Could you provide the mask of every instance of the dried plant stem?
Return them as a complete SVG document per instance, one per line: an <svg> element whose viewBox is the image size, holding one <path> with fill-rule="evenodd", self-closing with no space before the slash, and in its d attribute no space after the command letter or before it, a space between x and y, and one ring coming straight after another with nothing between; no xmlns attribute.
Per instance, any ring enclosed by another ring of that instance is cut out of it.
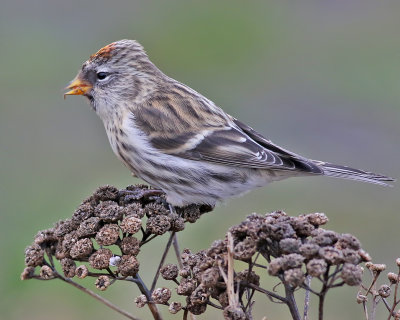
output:
<svg viewBox="0 0 400 320"><path fill-rule="evenodd" d="M306 278L306 287L304 307L303 320L308 320L308 315L310 303L310 290L309 290L311 282L312 277L308 275Z"/></svg>
<svg viewBox="0 0 400 320"><path fill-rule="evenodd" d="M150 292L153 292L157 283L158 277L159 279L160 270L162 267L164 263L168 253L171 246L171 244L175 236L175 232L171 232L169 239L165 248L162 256L158 267L151 286Z"/></svg>
<svg viewBox="0 0 400 320"><path fill-rule="evenodd" d="M293 320L301 320L301 319L294 295L294 291L292 287L288 284L284 282L285 291L286 297L286 303L289 308L290 312L292 316Z"/></svg>
<svg viewBox="0 0 400 320"><path fill-rule="evenodd" d="M236 296L234 290L234 276L233 271L234 273L233 258L233 246L234 248L232 234L229 232L227 233L228 237L228 247L227 245L228 253L227 257L228 267L228 273L225 277L224 275L224 280L226 281L227 289L227 293L229 300L229 305L232 307L237 307L238 303L238 292ZM220 269L222 270L221 266Z"/></svg>
<svg viewBox="0 0 400 320"><path fill-rule="evenodd" d="M136 283L138 287L142 294L144 294L146 297L148 302L147 304L155 320L162 320L162 318L157 307L154 303L151 302L151 294L139 275L138 273L135 277L132 277L132 281Z"/></svg>
<svg viewBox="0 0 400 320"><path fill-rule="evenodd" d="M177 237L177 236L176 232L173 238L173 245L177 260L179 268L183 269L183 266L180 253L180 249Z"/></svg>
<svg viewBox="0 0 400 320"><path fill-rule="evenodd" d="M257 286L254 284L245 282L241 282L240 284L253 289L259 292L266 294L268 297L277 299L283 303L287 303L287 302L286 298L282 297L275 293Z"/></svg>
<svg viewBox="0 0 400 320"><path fill-rule="evenodd" d="M326 295L326 293L329 288L328 284L329 276L329 270L330 268L328 267L326 272L323 277L323 285L319 294L319 301L318 314L318 318L319 320L323 320L324 303Z"/></svg>
<svg viewBox="0 0 400 320"><path fill-rule="evenodd" d="M399 302L398 300L397 302L397 294L399 285L399 281L397 280L395 285L394 296L393 304L389 315L388 320L390 320L393 315L394 311L394 310ZM400 275L400 267L397 275L397 279L399 279Z"/></svg>
<svg viewBox="0 0 400 320"><path fill-rule="evenodd" d="M94 298L115 311L123 315L129 319L134 320L139 320L139 318L134 317L134 316L118 307L106 299L97 294L90 290L84 287L70 279L65 277L60 274L54 269L53 270L53 271L56 276L56 277L78 289Z"/></svg>

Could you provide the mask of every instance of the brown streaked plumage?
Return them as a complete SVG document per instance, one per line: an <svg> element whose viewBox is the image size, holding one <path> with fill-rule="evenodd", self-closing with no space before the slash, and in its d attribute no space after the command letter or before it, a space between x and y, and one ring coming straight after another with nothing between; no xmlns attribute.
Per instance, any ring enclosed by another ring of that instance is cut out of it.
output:
<svg viewBox="0 0 400 320"><path fill-rule="evenodd" d="M271 182L295 176L316 175L324 175L384 185L393 179L385 176L347 167L309 159L303 157L280 147L265 138L250 127L227 114L211 101L192 89L165 75L149 60L141 45L132 40L120 40L101 49L84 63L81 70L68 88L72 89L65 95L83 95L88 98L93 108L103 121L112 148L115 153L134 174L152 185L159 187L166 193L168 202L177 207L193 203L214 204L227 198L239 195L254 188L263 186Z"/></svg>

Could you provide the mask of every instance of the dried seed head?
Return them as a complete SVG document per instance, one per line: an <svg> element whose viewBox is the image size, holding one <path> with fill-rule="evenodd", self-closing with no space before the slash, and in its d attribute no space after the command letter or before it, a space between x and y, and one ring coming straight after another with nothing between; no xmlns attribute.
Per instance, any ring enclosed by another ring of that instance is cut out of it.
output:
<svg viewBox="0 0 400 320"><path fill-rule="evenodd" d="M120 226L122 231L125 233L134 234L141 230L142 224L142 220L136 216L132 216L134 215L126 217L122 220L122 221Z"/></svg>
<svg viewBox="0 0 400 320"><path fill-rule="evenodd" d="M192 292L192 293L190 296L190 303L194 305L203 304L207 303L209 295L210 295L209 292L206 287L201 284Z"/></svg>
<svg viewBox="0 0 400 320"><path fill-rule="evenodd" d="M72 247L70 251L70 254L73 259L81 259L87 257L92 253L93 249L93 244L90 238L85 238L76 242Z"/></svg>
<svg viewBox="0 0 400 320"><path fill-rule="evenodd" d="M67 220L60 221L56 223L54 230L54 235L57 237L62 237L74 230L75 230L77 224L70 219L65 219Z"/></svg>
<svg viewBox="0 0 400 320"><path fill-rule="evenodd" d="M343 266L342 272L341 273L341 277L346 284L350 286L356 286L361 284L362 280L362 274L363 274L361 266L357 266L349 263L345 263Z"/></svg>
<svg viewBox="0 0 400 320"><path fill-rule="evenodd" d="M72 221L75 223L81 223L82 221L87 219L93 216L94 214L94 209L90 203L85 203L83 204L82 204L77 208L72 217Z"/></svg>
<svg viewBox="0 0 400 320"><path fill-rule="evenodd" d="M178 274L178 268L176 265L172 264L165 264L160 270L161 276L162 274L163 279L168 280L173 280L177 278Z"/></svg>
<svg viewBox="0 0 400 320"><path fill-rule="evenodd" d="M282 239L279 243L279 246L282 252L282 253L286 254L295 253L299 253L299 249L301 244L301 242L299 239L289 238L284 238L286 239Z"/></svg>
<svg viewBox="0 0 400 320"><path fill-rule="evenodd" d="M305 259L303 256L299 254L294 253L292 254L284 255L282 258L282 263L283 261L282 268L284 270L296 268L300 268L301 267L303 262Z"/></svg>
<svg viewBox="0 0 400 320"><path fill-rule="evenodd" d="M162 288L157 288L153 291L151 296L154 303L164 304L167 303L171 296L171 292L170 289L164 287Z"/></svg>
<svg viewBox="0 0 400 320"><path fill-rule="evenodd" d="M67 258L65 258L60 261L64 275L68 278L72 278L76 275L75 274L76 265L74 260Z"/></svg>
<svg viewBox="0 0 400 320"><path fill-rule="evenodd" d="M73 246L78 240L77 232L76 231L72 231L72 232L65 235L61 243L61 248L59 249L67 255L69 255L69 252Z"/></svg>
<svg viewBox="0 0 400 320"><path fill-rule="evenodd" d="M182 278L186 278L190 276L191 272L190 268L189 267L185 267L179 270L179 276L184 277Z"/></svg>
<svg viewBox="0 0 400 320"><path fill-rule="evenodd" d="M89 261L90 264L93 268L98 269L105 269L109 267L109 263L110 259L113 255L112 251L108 249L103 248L98 250L90 256Z"/></svg>
<svg viewBox="0 0 400 320"><path fill-rule="evenodd" d="M118 265L118 272L123 276L135 276L139 270L139 261L134 257L136 256L128 255L123 255Z"/></svg>
<svg viewBox="0 0 400 320"><path fill-rule="evenodd" d="M354 236L350 234L342 234L339 238L336 244L336 247L340 249L344 249L347 248L355 250L359 250L361 248L361 244L359 240Z"/></svg>
<svg viewBox="0 0 400 320"><path fill-rule="evenodd" d="M302 284L304 280L305 277L303 271L300 269L302 268L295 268L293 269L289 269L284 272L284 279L291 287L295 288Z"/></svg>
<svg viewBox="0 0 400 320"><path fill-rule="evenodd" d="M195 284L194 280L185 278L183 278L177 288L177 294L180 295L189 296L195 289Z"/></svg>
<svg viewBox="0 0 400 320"><path fill-rule="evenodd" d="M343 255L341 251L333 247L324 247L319 250L319 254L321 258L325 259L328 264L333 265L337 265L343 262Z"/></svg>
<svg viewBox="0 0 400 320"><path fill-rule="evenodd" d="M159 215L167 215L169 214L169 210L165 208L165 207L163 204L159 203L149 203L151 204L147 204L144 208L145 215L148 217Z"/></svg>
<svg viewBox="0 0 400 320"><path fill-rule="evenodd" d="M318 226L326 224L329 220L325 214L323 213L313 213L306 215L307 220L313 225L316 226Z"/></svg>
<svg viewBox="0 0 400 320"><path fill-rule="evenodd" d="M79 238L92 236L96 234L96 233L100 227L100 219L97 217L91 217L87 219L83 221L82 221L77 230L76 234Z"/></svg>
<svg viewBox="0 0 400 320"><path fill-rule="evenodd" d="M137 256L140 251L140 242L137 238L133 237L129 236L131 237L127 237L123 238L123 239L119 245L123 254Z"/></svg>
<svg viewBox="0 0 400 320"><path fill-rule="evenodd" d="M291 225L295 231L298 237L307 237L311 235L315 228L314 225L313 225L306 220L307 219L296 217L291 217L290 222Z"/></svg>
<svg viewBox="0 0 400 320"><path fill-rule="evenodd" d="M379 264L367 263L365 264L368 269L369 269L373 272L377 272L379 273L385 270L386 269L386 265L384 264Z"/></svg>
<svg viewBox="0 0 400 320"><path fill-rule="evenodd" d="M109 277L105 275L101 275L96 279L95 284L96 288L102 291L105 291L111 284L110 278Z"/></svg>
<svg viewBox="0 0 400 320"><path fill-rule="evenodd" d="M181 215L184 219L186 221L192 223L196 222L200 217L201 215L200 209L198 205L190 205L183 208L182 207L183 211Z"/></svg>
<svg viewBox="0 0 400 320"><path fill-rule="evenodd" d="M395 284L400 281L400 279L398 275L398 274L390 272L388 274L388 280L393 284Z"/></svg>
<svg viewBox="0 0 400 320"><path fill-rule="evenodd" d="M49 228L51 229L42 230L38 232L34 239L35 244L42 246L47 246L47 247L57 242L58 240L56 236L54 234L54 230L53 228Z"/></svg>
<svg viewBox="0 0 400 320"><path fill-rule="evenodd" d="M153 234L159 235L163 234L169 230L171 226L169 217L164 215L151 215L148 219L146 225L147 231L148 231Z"/></svg>
<svg viewBox="0 0 400 320"><path fill-rule="evenodd" d="M207 305L205 302L204 304L200 304L192 305L194 304L189 304L188 307L187 307L190 312L195 315L199 315L205 312L207 307Z"/></svg>
<svg viewBox="0 0 400 320"><path fill-rule="evenodd" d="M171 215L171 226L170 230L172 231L179 232L184 230L185 226L185 222L183 218L177 215L173 215L172 217Z"/></svg>
<svg viewBox="0 0 400 320"><path fill-rule="evenodd" d="M224 319L229 320L247 320L248 318L240 306L228 306L224 308L223 315Z"/></svg>
<svg viewBox="0 0 400 320"><path fill-rule="evenodd" d="M330 246L337 242L338 238L338 234L336 232L328 230L320 233L316 236L313 239L314 242L320 246Z"/></svg>
<svg viewBox="0 0 400 320"><path fill-rule="evenodd" d="M385 298L389 297L391 293L391 287L385 284L383 286L382 284L378 290L378 294L382 297Z"/></svg>
<svg viewBox="0 0 400 320"><path fill-rule="evenodd" d="M362 260L362 261L367 262L371 261L372 259L370 255L364 250L362 249L360 249L357 251L359 255Z"/></svg>
<svg viewBox="0 0 400 320"><path fill-rule="evenodd" d="M86 277L89 273L89 271L86 265L82 265L78 266L75 270L75 274L78 278L82 279Z"/></svg>
<svg viewBox="0 0 400 320"><path fill-rule="evenodd" d="M225 292L227 291L223 292L218 295L218 299L217 299L221 305L221 306L225 308L226 307L229 305L229 298L227 292Z"/></svg>
<svg viewBox="0 0 400 320"><path fill-rule="evenodd" d="M249 283L255 284L255 285L259 286L260 281L260 277L253 271L249 272L249 271L250 270L246 269L238 273L237 272L236 279L238 281L245 281Z"/></svg>
<svg viewBox="0 0 400 320"><path fill-rule="evenodd" d="M107 222L117 222L118 220L122 219L123 213L123 208L119 206L119 205L112 201L104 201L97 205L95 209L94 215L102 220L102 221Z"/></svg>
<svg viewBox="0 0 400 320"><path fill-rule="evenodd" d="M357 303L360 304L366 302L367 302L368 299L366 298L368 297L362 294L360 293L362 292L358 292L357 297Z"/></svg>
<svg viewBox="0 0 400 320"><path fill-rule="evenodd" d="M98 201L106 201L110 200L115 201L118 199L119 194L119 190L113 186L109 185L105 185L98 188L97 188L93 194L93 197Z"/></svg>
<svg viewBox="0 0 400 320"><path fill-rule="evenodd" d="M54 274L52 269L49 266L45 265L41 267L40 272L40 278L46 280L52 279L54 278Z"/></svg>
<svg viewBox="0 0 400 320"><path fill-rule="evenodd" d="M122 210L123 210L123 215L126 217L130 216L134 216L140 219L144 217L145 213L142 207L142 204L140 203L135 203L137 202L126 205Z"/></svg>
<svg viewBox="0 0 400 320"><path fill-rule="evenodd" d="M175 314L179 312L182 308L182 306L180 302L171 302L168 309L171 314Z"/></svg>
<svg viewBox="0 0 400 320"><path fill-rule="evenodd" d="M256 250L256 243L253 238L247 237L242 241L236 244L233 251L234 257L236 259L244 261L248 261L255 254Z"/></svg>
<svg viewBox="0 0 400 320"><path fill-rule="evenodd" d="M107 224L102 227L97 233L95 238L97 242L100 246L107 246L115 244L119 239L119 226L116 224Z"/></svg>
<svg viewBox="0 0 400 320"><path fill-rule="evenodd" d="M299 249L300 254L304 256L306 259L310 259L314 257L318 254L320 248L321 247L314 243L305 243L300 246Z"/></svg>
<svg viewBox="0 0 400 320"><path fill-rule="evenodd" d="M25 251L25 265L29 267L33 267L40 266L43 264L44 260L44 252L39 245L35 244L32 244L32 245L26 248Z"/></svg>
<svg viewBox="0 0 400 320"><path fill-rule="evenodd" d="M26 267L21 274L20 277L21 280L27 280L33 278L35 270L35 267Z"/></svg>
<svg viewBox="0 0 400 320"><path fill-rule="evenodd" d="M134 301L137 307L140 308L144 307L147 303L148 302L146 296L143 294L141 295L137 297L136 297Z"/></svg>
<svg viewBox="0 0 400 320"><path fill-rule="evenodd" d="M310 276L314 277L318 277L326 272L327 268L327 264L324 259L311 259L307 264L307 271Z"/></svg>
<svg viewBox="0 0 400 320"><path fill-rule="evenodd" d="M342 250L343 255L344 259L344 262L351 263L356 265L360 263L361 259L357 251L347 248Z"/></svg>
<svg viewBox="0 0 400 320"><path fill-rule="evenodd" d="M280 223L272 224L267 226L268 233L269 233L271 238L275 240L280 240L284 238L289 238L294 237L295 233L295 232L292 227L289 223L282 222Z"/></svg>
<svg viewBox="0 0 400 320"><path fill-rule="evenodd" d="M214 267L212 268L210 268L204 271L201 276L201 283L206 287L214 287L218 281L220 277L220 273L218 268Z"/></svg>
<svg viewBox="0 0 400 320"><path fill-rule="evenodd" d="M268 266L268 273L273 276L279 275L278 274L281 270L282 272L283 264L283 258L277 258L273 260L272 260Z"/></svg>

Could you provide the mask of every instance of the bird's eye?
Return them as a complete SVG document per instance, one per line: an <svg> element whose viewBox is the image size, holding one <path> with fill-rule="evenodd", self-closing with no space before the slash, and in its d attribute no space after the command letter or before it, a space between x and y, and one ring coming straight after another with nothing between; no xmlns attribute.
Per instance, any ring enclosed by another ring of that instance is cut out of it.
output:
<svg viewBox="0 0 400 320"><path fill-rule="evenodd" d="M108 73L104 72L98 72L97 74L97 78L100 80L104 80L108 75Z"/></svg>

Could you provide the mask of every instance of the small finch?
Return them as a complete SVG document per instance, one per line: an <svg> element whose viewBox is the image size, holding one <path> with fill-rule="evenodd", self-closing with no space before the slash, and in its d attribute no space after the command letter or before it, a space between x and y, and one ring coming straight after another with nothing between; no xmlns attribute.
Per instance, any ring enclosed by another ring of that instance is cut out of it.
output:
<svg viewBox="0 0 400 320"><path fill-rule="evenodd" d="M89 58L83 65L77 76L69 85L67 95L84 95L103 122L113 151L134 175L165 192L168 202L174 206L184 206L190 204L206 204L213 205L228 198L240 195L252 189L264 186L271 182L297 176L315 176L322 175L385 185L387 181L395 181L389 177L344 166L305 158L276 145L245 124L224 112L221 108L205 97L189 87L167 76L150 61L142 46L138 42L131 40L122 40L107 45Z"/></svg>

